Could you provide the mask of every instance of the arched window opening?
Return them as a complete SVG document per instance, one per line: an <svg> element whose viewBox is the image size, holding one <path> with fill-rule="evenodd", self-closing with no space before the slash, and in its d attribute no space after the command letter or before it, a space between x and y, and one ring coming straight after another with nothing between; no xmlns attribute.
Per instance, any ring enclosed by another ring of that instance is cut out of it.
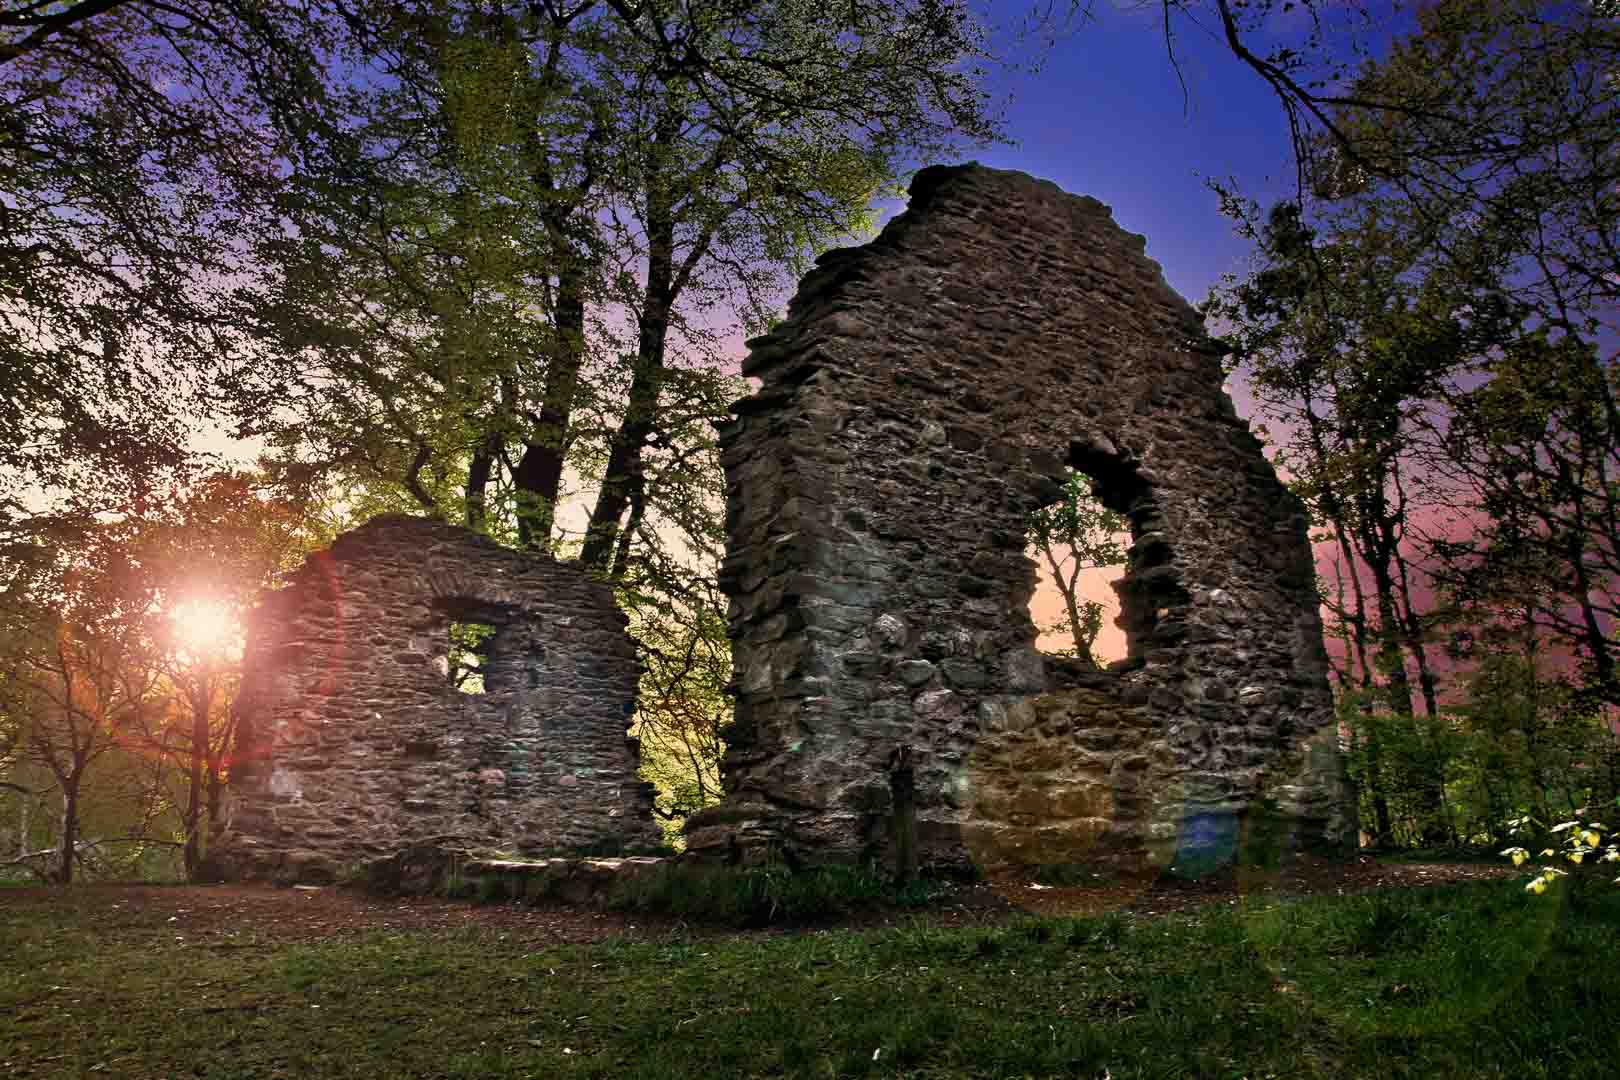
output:
<svg viewBox="0 0 1620 1080"><path fill-rule="evenodd" d="M1069 466L1056 500L1030 515L1028 556L1037 564L1037 587L1030 601L1030 616L1038 631L1036 649L1049 656L1071 658L1082 667L1100 669L1127 656L1126 635L1116 622L1121 603L1112 586L1123 576L1131 539L1125 515L1106 507L1096 495L1091 477Z"/></svg>

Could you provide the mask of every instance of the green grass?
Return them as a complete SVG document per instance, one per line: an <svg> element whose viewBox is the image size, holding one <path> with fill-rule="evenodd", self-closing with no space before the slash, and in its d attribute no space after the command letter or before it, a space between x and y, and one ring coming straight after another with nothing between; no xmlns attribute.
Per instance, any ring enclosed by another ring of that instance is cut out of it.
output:
<svg viewBox="0 0 1620 1080"><path fill-rule="evenodd" d="M1529 898L1516 881L1249 907L1185 919L1041 919L987 931L913 927L860 934L833 930L754 940L537 946L503 933L379 934L290 946L257 941L250 925L230 943L200 943L160 928L116 929L62 906L0 905L0 1073L8 1077L705 1077L1341 1077L1608 1077L1620 1060L1620 890Z"/></svg>
<svg viewBox="0 0 1620 1080"><path fill-rule="evenodd" d="M947 888L943 882L920 879L896 888L886 872L872 865L818 867L794 873L780 863L746 869L667 867L640 879L612 900L610 906L621 911L642 911L691 917L706 922L745 927L785 923L804 924L882 905L919 906L940 895Z"/></svg>

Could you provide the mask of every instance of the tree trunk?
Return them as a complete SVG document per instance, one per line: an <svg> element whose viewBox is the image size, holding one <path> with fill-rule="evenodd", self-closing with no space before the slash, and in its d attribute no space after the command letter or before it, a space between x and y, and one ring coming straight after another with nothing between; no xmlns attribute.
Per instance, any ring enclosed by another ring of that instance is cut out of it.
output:
<svg viewBox="0 0 1620 1080"><path fill-rule="evenodd" d="M469 463L466 490L466 524L469 529L477 531L482 529L487 519L486 493L501 446L501 436L499 432L489 432L474 452Z"/></svg>
<svg viewBox="0 0 1620 1080"><path fill-rule="evenodd" d="M633 541L643 519L645 511L644 488L644 476L637 474L629 492L630 514L619 536L610 576L615 581L622 581L627 573Z"/></svg>
<svg viewBox="0 0 1620 1080"><path fill-rule="evenodd" d="M1092 642L1085 641L1076 594L1076 585L1080 568L1077 558L1074 573L1065 581L1061 571L1061 565L1050 544L1043 542L1040 546L1064 601L1077 660L1084 666L1095 669L1100 666L1091 650Z"/></svg>
<svg viewBox="0 0 1620 1080"><path fill-rule="evenodd" d="M194 880L201 859L200 838L205 757L207 753L209 732L208 715L212 695L206 685L207 676L203 675L190 696L192 716L190 743L188 750L188 796L183 820L185 835L183 854L184 871L188 880Z"/></svg>
<svg viewBox="0 0 1620 1080"><path fill-rule="evenodd" d="M220 827L225 780L218 762L211 762L207 779L207 814L210 836Z"/></svg>
<svg viewBox="0 0 1620 1080"><path fill-rule="evenodd" d="M1597 679L1599 691L1604 701L1620 707L1620 681L1614 657L1609 648L1609 638L1604 632L1600 615L1595 609L1590 599L1594 588L1584 555L1585 542L1576 541L1570 556L1576 583L1575 598L1581 610L1581 616L1585 632L1580 643L1587 648Z"/></svg>
<svg viewBox="0 0 1620 1080"><path fill-rule="evenodd" d="M79 777L81 773L74 776L72 783L63 783L63 802L62 825L59 852L60 864L57 871L57 881L62 884L72 884L78 829L78 813Z"/></svg>
<svg viewBox="0 0 1620 1080"><path fill-rule="evenodd" d="M1378 656L1388 679L1386 693L1392 712L1411 726L1413 735L1425 748L1423 759L1415 763L1419 771L1420 842L1427 847L1444 844L1446 835L1443 776L1436 746L1418 729L1411 682L1406 667L1408 633L1401 617L1394 570L1399 539L1394 530L1399 523L1399 514L1390 515L1380 479L1360 508L1362 556L1374 577L1375 599L1379 619Z"/></svg>
<svg viewBox="0 0 1620 1080"><path fill-rule="evenodd" d="M514 472L513 482L517 492L517 513L520 547L532 550L544 549L551 537L565 460L567 436L584 358L585 301L583 280L575 269L565 269L559 277L555 310L555 344L548 366L540 412Z"/></svg>
<svg viewBox="0 0 1620 1080"><path fill-rule="evenodd" d="M600 493L591 515L580 560L586 568L608 572L622 520L634 490L642 483L643 451L654 429L669 323L674 296L674 221L667 208L654 204L648 215L648 281L643 309L639 314L638 352L625 416L613 439Z"/></svg>
<svg viewBox="0 0 1620 1080"><path fill-rule="evenodd" d="M1378 735L1369 724L1365 739L1367 764L1366 772L1370 779L1375 831L1373 839L1375 848L1386 849L1393 845L1392 818L1381 771L1382 758Z"/></svg>
<svg viewBox="0 0 1620 1080"><path fill-rule="evenodd" d="M1364 688L1372 688L1373 678L1368 646L1369 642L1364 597L1359 574L1356 568L1357 558L1352 543L1343 503L1331 486L1324 485L1318 500L1328 520L1332 523L1336 542L1351 580L1354 602L1354 616L1350 619L1353 646L1362 674L1361 682ZM1317 415L1307 398L1305 413L1312 450L1317 459L1315 465L1318 471L1323 469L1330 457L1325 441L1322 418Z"/></svg>

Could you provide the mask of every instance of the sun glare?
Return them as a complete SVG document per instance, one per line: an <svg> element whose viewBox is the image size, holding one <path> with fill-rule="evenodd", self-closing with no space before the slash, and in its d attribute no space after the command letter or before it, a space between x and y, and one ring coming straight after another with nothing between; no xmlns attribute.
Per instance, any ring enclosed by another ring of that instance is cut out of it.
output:
<svg viewBox="0 0 1620 1080"><path fill-rule="evenodd" d="M241 628L234 612L229 605L215 600L195 598L181 602L174 607L171 617L173 622L176 642L184 654L193 659L218 656L235 656L241 649Z"/></svg>

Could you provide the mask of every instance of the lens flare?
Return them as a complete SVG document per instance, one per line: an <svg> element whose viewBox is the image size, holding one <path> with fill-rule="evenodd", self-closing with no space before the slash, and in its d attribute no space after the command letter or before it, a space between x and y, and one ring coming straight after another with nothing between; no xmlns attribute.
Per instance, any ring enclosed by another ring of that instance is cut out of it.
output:
<svg viewBox="0 0 1620 1080"><path fill-rule="evenodd" d="M203 598L189 598L172 608L171 617L175 642L183 655L192 660L238 655L241 649L241 628L235 612L231 606L218 600Z"/></svg>

